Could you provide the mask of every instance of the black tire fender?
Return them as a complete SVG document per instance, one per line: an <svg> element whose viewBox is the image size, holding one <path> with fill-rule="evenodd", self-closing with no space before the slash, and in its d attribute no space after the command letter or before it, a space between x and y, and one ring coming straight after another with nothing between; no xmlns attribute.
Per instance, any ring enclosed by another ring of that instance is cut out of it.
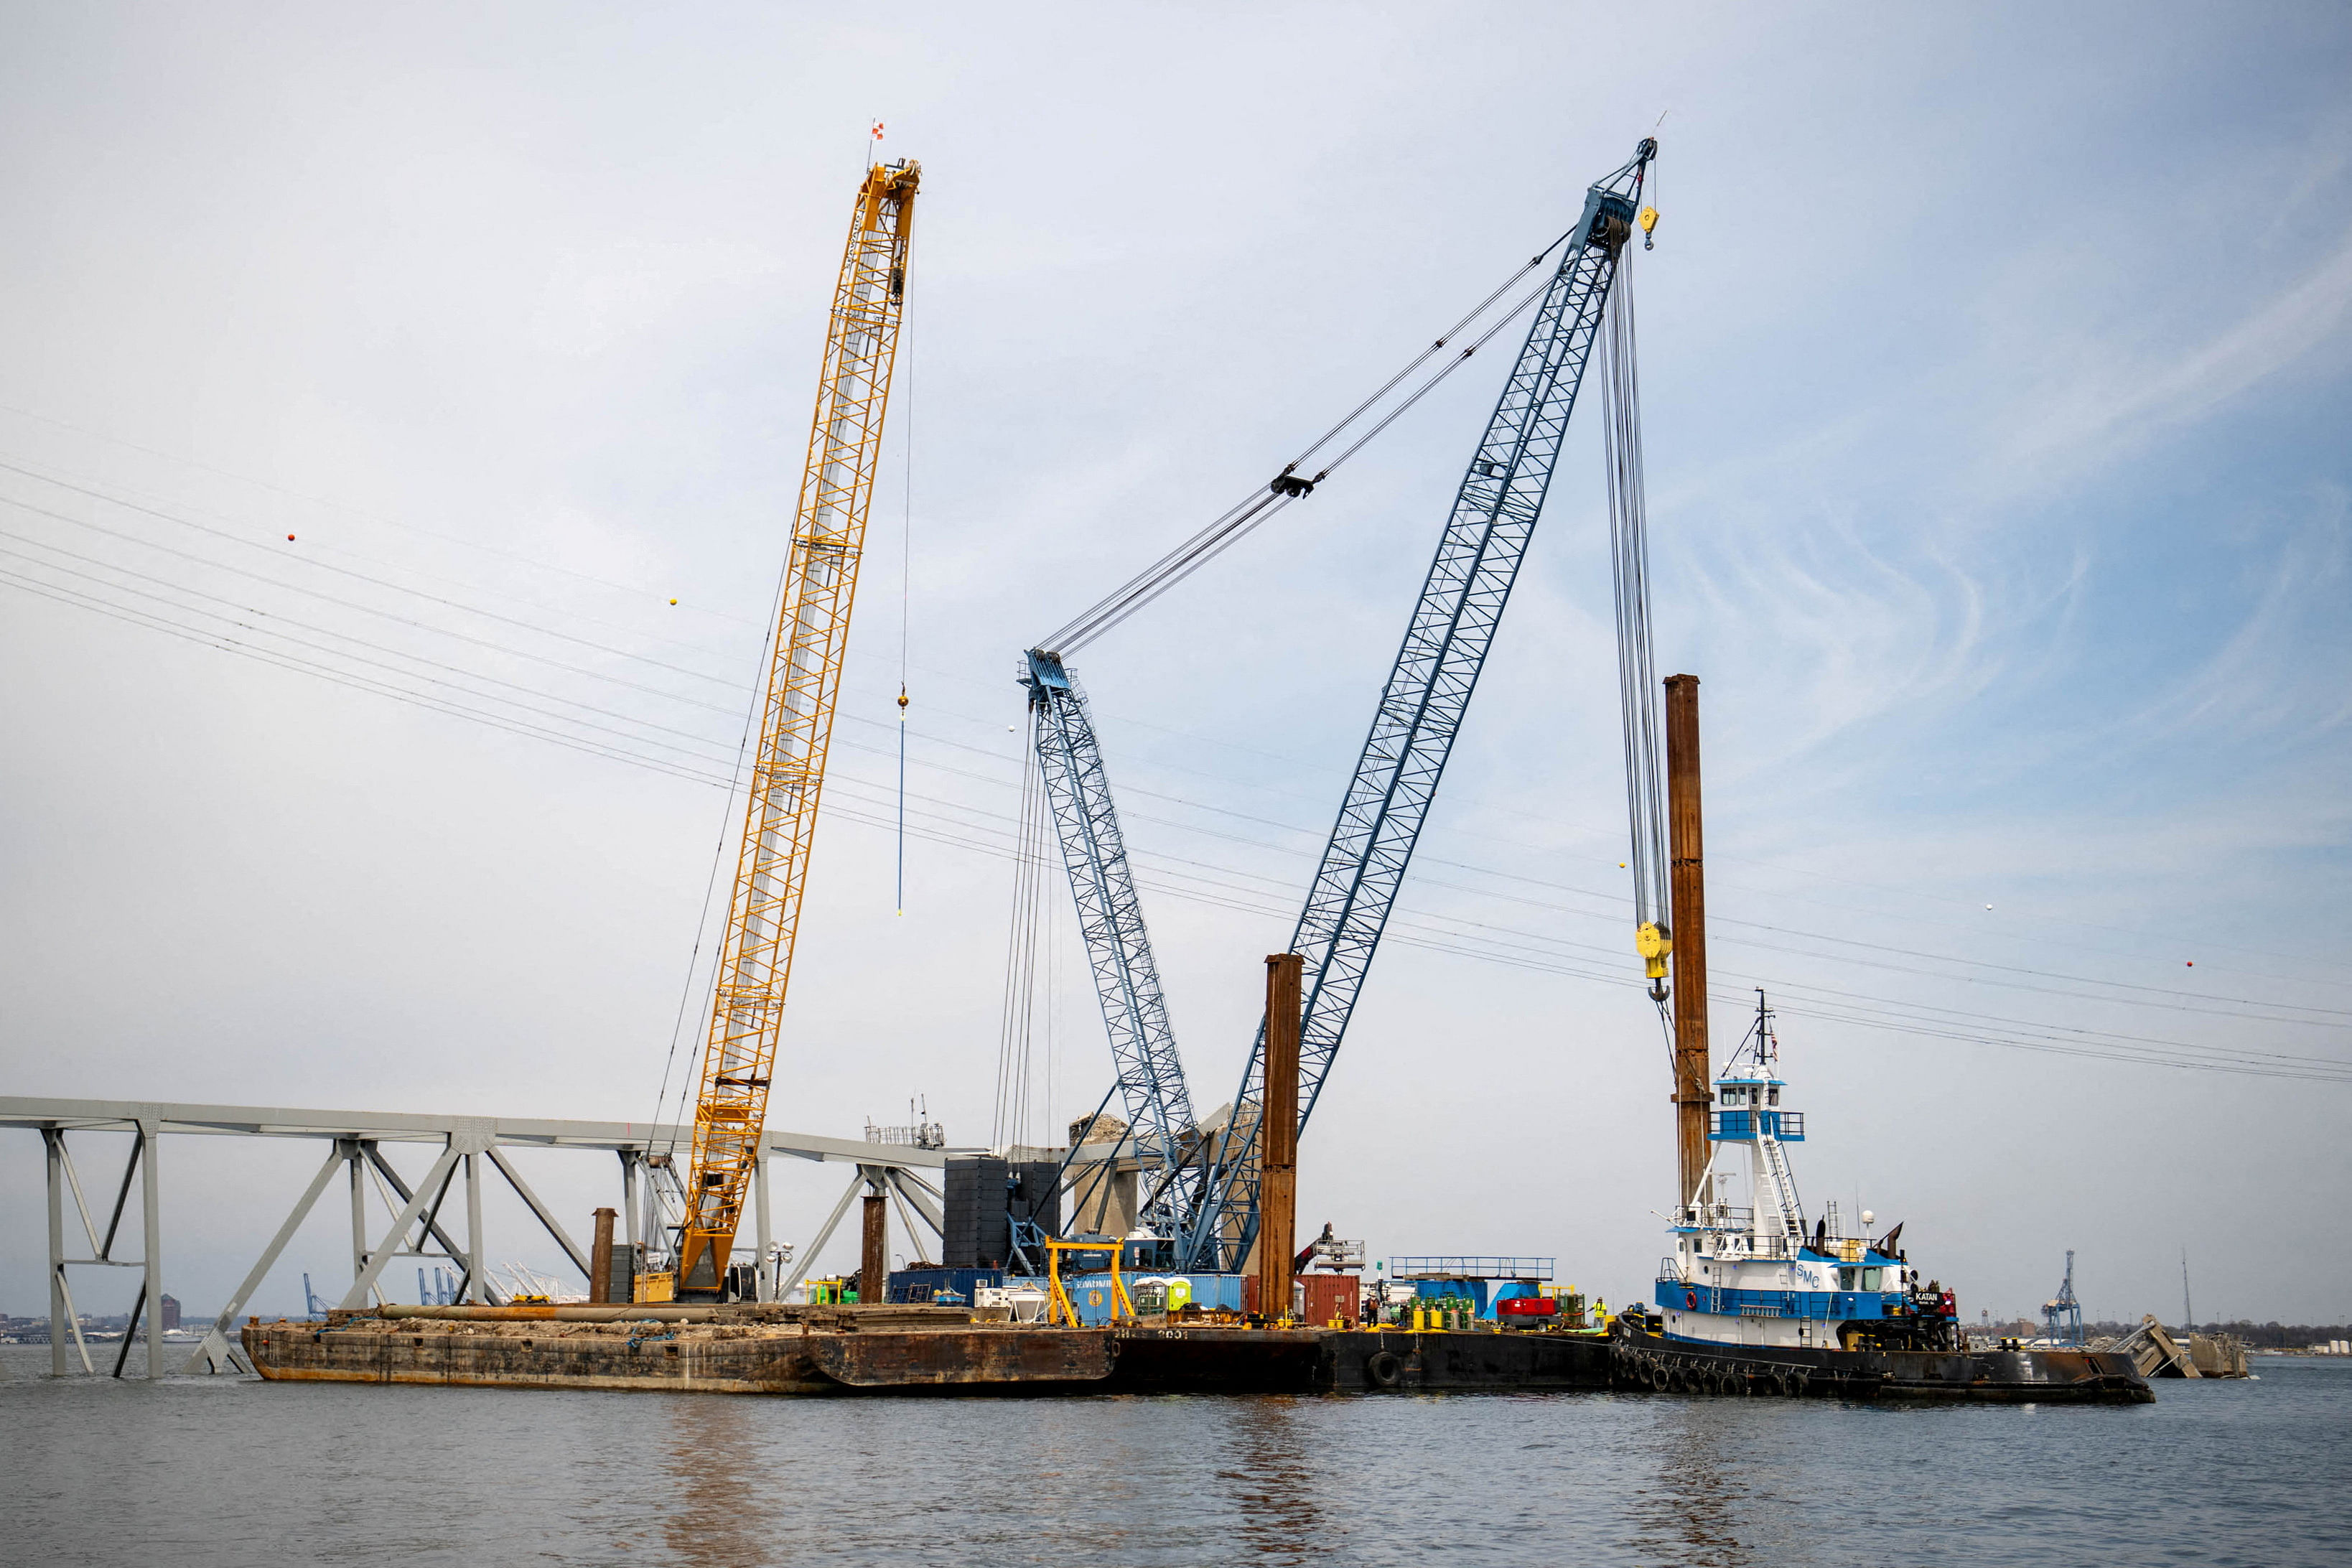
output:
<svg viewBox="0 0 2352 1568"><path fill-rule="evenodd" d="M1393 1352L1381 1349L1365 1361L1365 1374L1373 1386L1385 1389L1395 1387L1401 1379L1403 1365L1400 1359Z"/></svg>

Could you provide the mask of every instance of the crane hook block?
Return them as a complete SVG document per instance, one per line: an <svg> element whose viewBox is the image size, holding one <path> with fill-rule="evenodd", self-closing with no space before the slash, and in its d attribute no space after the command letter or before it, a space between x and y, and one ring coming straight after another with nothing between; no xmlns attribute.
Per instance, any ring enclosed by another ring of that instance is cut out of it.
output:
<svg viewBox="0 0 2352 1568"><path fill-rule="evenodd" d="M1654 980L1663 979L1666 974L1665 961L1672 952L1672 942L1667 930L1655 922L1644 922L1638 928L1635 945L1637 952L1645 960L1645 977Z"/></svg>
<svg viewBox="0 0 2352 1568"><path fill-rule="evenodd" d="M1654 233L1658 220L1658 211L1652 205L1645 205L1640 211L1637 221L1644 235L1644 249L1654 249Z"/></svg>

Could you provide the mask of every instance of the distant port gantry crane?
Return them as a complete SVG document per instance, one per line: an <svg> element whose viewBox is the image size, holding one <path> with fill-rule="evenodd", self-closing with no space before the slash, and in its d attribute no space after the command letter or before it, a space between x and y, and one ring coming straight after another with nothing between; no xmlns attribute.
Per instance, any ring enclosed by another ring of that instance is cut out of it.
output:
<svg viewBox="0 0 2352 1568"><path fill-rule="evenodd" d="M2043 1305L2046 1338L2053 1343L2079 1346L2084 1342L2082 1310L2073 1282L2075 1250L2067 1249L2064 1278L2057 1296Z"/></svg>

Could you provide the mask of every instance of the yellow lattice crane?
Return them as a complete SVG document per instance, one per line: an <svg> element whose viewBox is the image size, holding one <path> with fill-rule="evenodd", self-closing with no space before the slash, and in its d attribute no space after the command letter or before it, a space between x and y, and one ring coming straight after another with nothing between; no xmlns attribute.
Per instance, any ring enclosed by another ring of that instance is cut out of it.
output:
<svg viewBox="0 0 2352 1568"><path fill-rule="evenodd" d="M676 1275L680 1294L708 1294L720 1289L754 1170L779 1038L903 305L908 239L920 165L904 161L871 166L861 184L834 300L815 409L770 665L764 709L699 1077L691 1165Z"/></svg>

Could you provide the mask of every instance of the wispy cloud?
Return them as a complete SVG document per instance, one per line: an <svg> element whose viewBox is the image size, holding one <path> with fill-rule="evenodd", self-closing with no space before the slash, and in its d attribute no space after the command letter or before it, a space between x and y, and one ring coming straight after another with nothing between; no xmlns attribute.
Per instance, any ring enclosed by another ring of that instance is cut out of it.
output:
<svg viewBox="0 0 2352 1568"><path fill-rule="evenodd" d="M2193 423L2305 359L2336 347L2352 310L2352 232L2345 233L2331 251L2295 281L2205 338L2167 351L2140 352L2084 342L2072 374L2007 412L2005 437L1990 457L1992 472L2042 483L2081 477L2125 458L2168 430ZM2217 279L2214 293L2228 299Z"/></svg>

